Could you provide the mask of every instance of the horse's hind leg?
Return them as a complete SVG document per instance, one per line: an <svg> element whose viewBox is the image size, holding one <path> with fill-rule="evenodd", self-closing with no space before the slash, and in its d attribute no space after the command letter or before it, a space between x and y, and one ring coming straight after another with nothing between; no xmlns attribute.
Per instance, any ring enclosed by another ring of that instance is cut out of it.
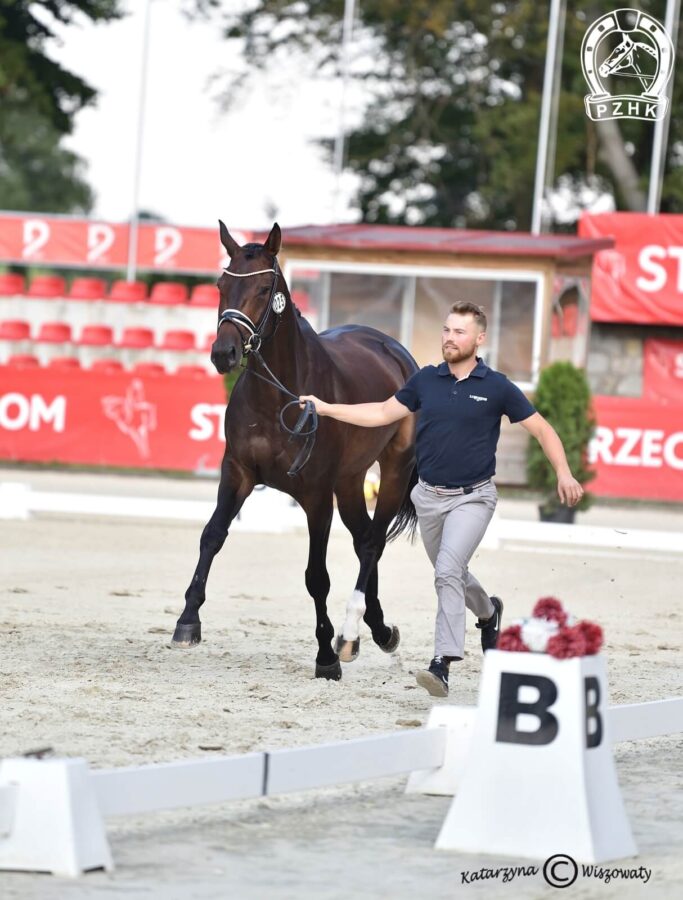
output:
<svg viewBox="0 0 683 900"><path fill-rule="evenodd" d="M330 580L326 565L326 556L333 511L332 494L310 498L302 502L307 518L309 533L309 554L305 577L306 587L314 601L316 614L316 635L318 642L315 673L316 677L337 680L341 679L341 668L338 657L332 647L334 629L327 612L327 599L330 587Z"/></svg>
<svg viewBox="0 0 683 900"><path fill-rule="evenodd" d="M385 524L382 539L378 541L374 523L368 514L363 491L364 472L337 486L336 490L339 513L345 525L352 534L355 551L360 563L360 569L355 588L347 604L347 612L341 633L337 639L336 648L341 660L345 662L353 661L358 656L360 645L359 629L360 621L363 617L371 630L373 638L378 645L391 651L398 645L399 637L397 628L385 625L383 613L377 597L377 564L382 552L388 522Z"/></svg>
<svg viewBox="0 0 683 900"><path fill-rule="evenodd" d="M227 536L229 526L253 488L254 484L253 476L242 466L226 454L223 461L216 508L202 533L200 541L200 556L191 582L185 594L185 608L177 623L172 641L175 647L189 647L201 642L201 624L199 616L199 609L205 601L205 589L211 565L216 554L220 551Z"/></svg>

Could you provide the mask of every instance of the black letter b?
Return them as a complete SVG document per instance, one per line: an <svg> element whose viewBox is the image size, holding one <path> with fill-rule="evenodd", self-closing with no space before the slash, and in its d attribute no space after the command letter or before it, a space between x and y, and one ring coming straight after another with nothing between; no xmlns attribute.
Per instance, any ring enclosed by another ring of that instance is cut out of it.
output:
<svg viewBox="0 0 683 900"><path fill-rule="evenodd" d="M545 745L551 743L557 735L559 728L558 719L547 709L557 701L557 688L554 682L547 677L528 674L516 674L503 672L501 676L497 731L496 740L500 742L534 745ZM533 732L519 731L515 725L518 714L534 715L539 721L539 727ZM527 685L536 688L540 694L535 703L520 703L518 698L520 688Z"/></svg>

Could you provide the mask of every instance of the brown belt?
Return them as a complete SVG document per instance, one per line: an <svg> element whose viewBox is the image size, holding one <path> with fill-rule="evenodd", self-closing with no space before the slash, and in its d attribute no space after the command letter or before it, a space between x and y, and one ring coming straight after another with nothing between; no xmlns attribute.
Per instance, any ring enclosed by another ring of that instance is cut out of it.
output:
<svg viewBox="0 0 683 900"><path fill-rule="evenodd" d="M454 488L449 488L444 486L432 485L424 481L420 477L419 483L427 490L439 495L459 495L468 494L472 492L476 489L485 485L491 482L491 477L471 485Z"/></svg>

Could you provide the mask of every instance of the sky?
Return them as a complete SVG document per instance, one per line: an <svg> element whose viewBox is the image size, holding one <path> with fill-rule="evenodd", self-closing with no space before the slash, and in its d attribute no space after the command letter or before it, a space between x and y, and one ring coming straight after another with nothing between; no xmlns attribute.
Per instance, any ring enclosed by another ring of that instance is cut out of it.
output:
<svg viewBox="0 0 683 900"><path fill-rule="evenodd" d="M159 214L174 224L212 227L219 217L235 230L271 227L268 205L274 206L281 226L356 220L358 215L349 207L355 177L345 176L336 202L335 173L312 142L315 137L335 134L341 85L310 78L295 61L278 61L269 73L253 75L236 108L225 112L217 99L226 83L214 80L218 72L242 67L237 50L221 37L220 21L189 21L181 15L178 0L152 0L139 198L139 208ZM93 25L84 20L60 29L60 42L51 42L49 54L100 91L97 104L77 114L74 134L64 143L88 162L87 177L97 196L93 215L109 221L126 221L134 207L134 180L144 23L145 0L129 0L123 5L129 14L121 21Z"/></svg>

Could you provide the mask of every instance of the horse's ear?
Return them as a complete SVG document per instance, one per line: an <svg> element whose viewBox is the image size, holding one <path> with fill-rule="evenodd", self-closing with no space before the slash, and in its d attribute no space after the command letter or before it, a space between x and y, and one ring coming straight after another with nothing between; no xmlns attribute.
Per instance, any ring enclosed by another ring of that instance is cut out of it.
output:
<svg viewBox="0 0 683 900"><path fill-rule="evenodd" d="M219 225L220 239L223 246L230 257L232 258L239 249L239 246L230 234L223 221L219 220Z"/></svg>
<svg viewBox="0 0 683 900"><path fill-rule="evenodd" d="M263 247L274 255L275 255L279 252L281 244L281 230L278 224L275 222Z"/></svg>

